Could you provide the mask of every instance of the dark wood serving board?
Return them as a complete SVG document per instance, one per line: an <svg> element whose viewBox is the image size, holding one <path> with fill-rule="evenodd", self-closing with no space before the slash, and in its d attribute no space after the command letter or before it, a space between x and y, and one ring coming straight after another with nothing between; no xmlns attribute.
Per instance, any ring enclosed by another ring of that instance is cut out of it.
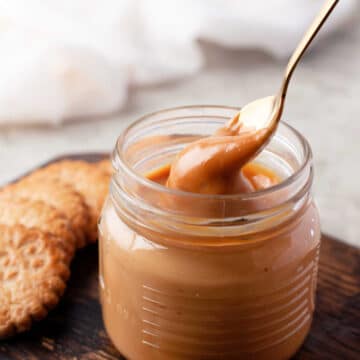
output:
<svg viewBox="0 0 360 360"><path fill-rule="evenodd" d="M9 340L0 342L0 359L45 359L79 359L102 360L124 359L112 345L103 327L101 312L98 296L98 250L96 245L92 245L79 251L71 267L72 274L65 295L57 308L52 311L46 319L38 323L28 332ZM351 359L360 359L360 250L345 244L327 235L323 235L322 239L316 311L311 331L304 344L294 359L334 359L338 360ZM106 155L98 154L77 154L54 159L52 162L65 158L82 159L93 162L101 159Z"/></svg>

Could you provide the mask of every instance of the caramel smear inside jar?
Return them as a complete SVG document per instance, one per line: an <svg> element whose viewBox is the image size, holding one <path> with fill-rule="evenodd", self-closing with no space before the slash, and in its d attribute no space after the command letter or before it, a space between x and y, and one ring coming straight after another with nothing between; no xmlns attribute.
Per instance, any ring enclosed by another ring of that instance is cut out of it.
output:
<svg viewBox="0 0 360 360"><path fill-rule="evenodd" d="M242 133L240 120L235 116L228 124L217 130L215 135L192 142L179 153L172 164L165 165L146 174L148 179L170 188L194 193L211 194L234 194L254 192L268 188L281 182L280 177L271 170L264 166L255 162L249 162L259 151L269 138L268 129L263 129L251 131L247 130Z"/></svg>
<svg viewBox="0 0 360 360"><path fill-rule="evenodd" d="M229 193L235 193L250 192L262 190L270 187L280 183L281 181L280 177L274 172L263 165L259 164L255 162L249 162L248 164L244 165L242 169L238 172L235 185L233 180L231 184L233 186L227 190L232 190L232 192L226 192ZM167 186L168 181L171 169L171 164L167 164L154 170L147 173L146 176L149 180L156 182L162 185Z"/></svg>

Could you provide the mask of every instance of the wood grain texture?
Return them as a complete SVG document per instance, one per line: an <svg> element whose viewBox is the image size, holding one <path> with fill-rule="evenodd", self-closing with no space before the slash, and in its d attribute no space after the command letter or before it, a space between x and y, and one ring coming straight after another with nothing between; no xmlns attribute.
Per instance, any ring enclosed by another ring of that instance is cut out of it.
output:
<svg viewBox="0 0 360 360"><path fill-rule="evenodd" d="M0 342L0 359L42 360L53 359L105 360L124 359L112 345L104 329L101 316L101 310L98 298L98 251L96 245L92 245L78 252L71 268L72 274L65 295L57 308L51 312L45 320L37 324L28 332L9 340ZM316 311L311 331L304 344L295 357L296 360L319 359L339 360L354 359L360 359L360 250L345 244L327 235L323 235L321 249ZM97 161L105 156L100 154L83 154L70 156L74 158L80 158L89 161Z"/></svg>

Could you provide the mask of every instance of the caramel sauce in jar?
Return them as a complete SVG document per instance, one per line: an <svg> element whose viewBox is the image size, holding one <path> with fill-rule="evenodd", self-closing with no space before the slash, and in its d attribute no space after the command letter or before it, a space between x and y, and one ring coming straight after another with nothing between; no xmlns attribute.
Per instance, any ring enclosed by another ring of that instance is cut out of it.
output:
<svg viewBox="0 0 360 360"><path fill-rule="evenodd" d="M222 107L188 107L169 110L149 115L129 128L119 139L114 152L115 173L112 180L110 193L103 210L99 225L100 239L100 290L103 316L106 329L114 344L124 356L130 359L289 359L302 344L310 328L314 307L320 240L320 230L318 212L311 196L312 173L311 152L306 140L291 127L281 124L273 140L258 157L233 173L227 184L226 193L195 193L167 187L171 165L179 152L195 140L213 134L237 109Z"/></svg>

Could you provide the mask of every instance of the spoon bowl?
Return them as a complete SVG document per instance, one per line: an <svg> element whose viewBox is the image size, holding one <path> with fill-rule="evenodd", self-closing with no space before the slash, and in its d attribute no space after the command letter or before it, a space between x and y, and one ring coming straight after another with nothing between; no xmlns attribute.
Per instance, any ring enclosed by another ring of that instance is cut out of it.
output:
<svg viewBox="0 0 360 360"><path fill-rule="evenodd" d="M238 123L241 128L239 129L241 132L248 131L258 131L263 129L267 129L272 132L280 119L282 111L281 103L281 99L277 96L268 96L254 101L244 106L239 114L239 119Z"/></svg>

